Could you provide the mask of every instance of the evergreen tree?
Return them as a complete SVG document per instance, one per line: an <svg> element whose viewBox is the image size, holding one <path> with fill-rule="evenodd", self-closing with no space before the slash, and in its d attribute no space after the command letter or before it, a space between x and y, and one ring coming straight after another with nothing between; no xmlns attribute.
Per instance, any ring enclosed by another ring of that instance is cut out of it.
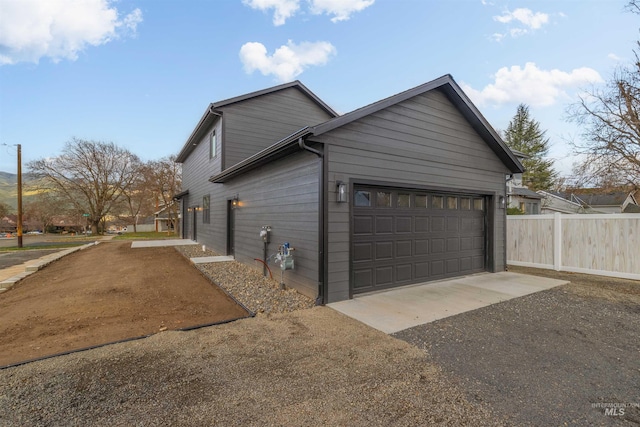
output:
<svg viewBox="0 0 640 427"><path fill-rule="evenodd" d="M552 168L553 161L543 158L548 154L549 148L549 139L545 137L546 131L540 131L540 123L530 117L529 108L524 104L520 104L517 108L516 114L510 122L505 133L505 142L512 149L517 150L529 156L522 161L525 171L523 175L523 184L533 191L540 190L552 190L558 176L557 172Z"/></svg>

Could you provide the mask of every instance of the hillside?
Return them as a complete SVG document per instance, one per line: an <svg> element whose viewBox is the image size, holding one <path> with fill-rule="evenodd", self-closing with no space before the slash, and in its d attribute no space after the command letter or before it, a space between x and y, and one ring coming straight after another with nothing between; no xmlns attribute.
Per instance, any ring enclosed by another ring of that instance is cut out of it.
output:
<svg viewBox="0 0 640 427"><path fill-rule="evenodd" d="M15 210L17 206L17 175L15 174L0 171L0 203L5 203L12 207ZM30 174L23 174L23 203L27 202L34 193L30 188L36 181Z"/></svg>

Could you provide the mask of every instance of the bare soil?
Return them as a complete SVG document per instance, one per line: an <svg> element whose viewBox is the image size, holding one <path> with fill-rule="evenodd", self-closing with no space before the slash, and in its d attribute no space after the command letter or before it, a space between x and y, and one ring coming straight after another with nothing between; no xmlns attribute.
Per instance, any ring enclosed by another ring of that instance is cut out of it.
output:
<svg viewBox="0 0 640 427"><path fill-rule="evenodd" d="M131 248L131 242L107 242L66 256L18 283L13 289L0 295L0 366L73 350L156 333L161 331L178 329L247 317L249 313L204 276L173 248Z"/></svg>

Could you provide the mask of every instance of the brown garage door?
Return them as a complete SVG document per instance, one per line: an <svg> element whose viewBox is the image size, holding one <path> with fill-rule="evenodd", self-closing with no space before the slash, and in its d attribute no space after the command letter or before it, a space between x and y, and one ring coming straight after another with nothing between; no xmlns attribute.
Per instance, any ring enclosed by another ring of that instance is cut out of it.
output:
<svg viewBox="0 0 640 427"><path fill-rule="evenodd" d="M468 195L356 186L354 191L351 247L353 293L358 293L485 271L486 240L485 235L485 198L480 195Z"/></svg>

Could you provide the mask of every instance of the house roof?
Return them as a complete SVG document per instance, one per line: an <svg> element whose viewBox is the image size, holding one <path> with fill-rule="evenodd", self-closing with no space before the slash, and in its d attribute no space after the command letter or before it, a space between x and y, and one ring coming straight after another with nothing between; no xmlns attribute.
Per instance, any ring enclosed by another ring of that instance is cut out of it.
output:
<svg viewBox="0 0 640 427"><path fill-rule="evenodd" d="M510 194L523 197L537 199L541 199L544 197L539 194L527 188L519 187L513 187Z"/></svg>
<svg viewBox="0 0 640 427"><path fill-rule="evenodd" d="M629 192L621 192L599 193L592 193L585 191L573 191L572 194L578 197L581 201L590 206L621 206L629 195Z"/></svg>
<svg viewBox="0 0 640 427"><path fill-rule="evenodd" d="M231 98L219 101L209 104L202 117L185 143L177 157L176 161L182 163L188 156L199 142L202 137L203 132L211 126L215 120L224 113L220 110L227 106L238 103L286 89L295 88L299 90L323 110L333 117L339 116L336 112L299 81L295 81Z"/></svg>
<svg viewBox="0 0 640 427"><path fill-rule="evenodd" d="M520 173L525 170L520 162L454 80L452 76L447 74L437 79L363 107L341 116L329 120L313 127L306 127L266 148L266 149L210 178L213 183L222 183L253 168L264 164L277 156L282 155L291 150L298 150L298 139L313 136L318 136L381 110L432 90L441 90L458 109L466 119L508 168L512 173Z"/></svg>

